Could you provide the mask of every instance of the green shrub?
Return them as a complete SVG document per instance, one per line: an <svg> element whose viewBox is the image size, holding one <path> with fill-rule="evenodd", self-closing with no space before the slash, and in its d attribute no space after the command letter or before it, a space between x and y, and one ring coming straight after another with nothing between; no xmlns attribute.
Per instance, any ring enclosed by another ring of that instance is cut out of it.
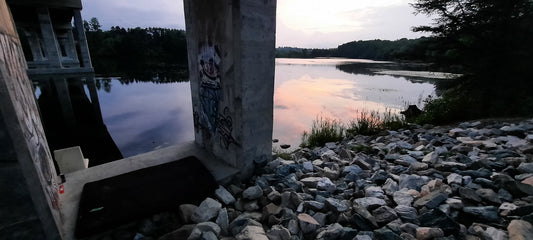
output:
<svg viewBox="0 0 533 240"><path fill-rule="evenodd" d="M335 142L340 141L344 138L345 126L340 121L336 119L332 119L321 117L317 117L313 122L311 132L304 131L302 138L302 147L311 147L322 146L328 142Z"/></svg>

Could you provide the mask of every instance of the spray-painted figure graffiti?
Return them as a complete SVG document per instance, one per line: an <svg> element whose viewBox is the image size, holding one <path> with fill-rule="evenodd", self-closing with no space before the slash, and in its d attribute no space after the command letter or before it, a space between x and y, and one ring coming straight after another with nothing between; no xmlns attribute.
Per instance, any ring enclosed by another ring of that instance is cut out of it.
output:
<svg viewBox="0 0 533 240"><path fill-rule="evenodd" d="M219 102L222 96L221 95L220 62L221 61L218 48L217 46L205 44L200 49L200 53L198 57L199 78L200 84L199 90L200 104L200 112L195 112L194 117L195 127L203 129L203 138L210 139L215 136L220 136L220 143L227 149L231 143L238 145L232 135L232 119L230 115L228 107L225 107L222 114L219 113Z"/></svg>
<svg viewBox="0 0 533 240"><path fill-rule="evenodd" d="M220 58L218 52L218 50L215 46L205 45L200 49L200 53L198 57L198 65L200 72L200 87L199 89L201 108L199 123L203 128L207 129L210 133L214 133L216 129L216 121L218 114L218 109L219 101L221 97L220 74L219 63L220 65Z"/></svg>

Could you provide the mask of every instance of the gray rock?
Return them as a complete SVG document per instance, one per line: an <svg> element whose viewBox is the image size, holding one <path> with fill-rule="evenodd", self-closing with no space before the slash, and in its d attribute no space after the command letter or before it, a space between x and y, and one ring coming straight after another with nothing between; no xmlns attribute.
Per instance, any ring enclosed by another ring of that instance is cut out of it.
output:
<svg viewBox="0 0 533 240"><path fill-rule="evenodd" d="M355 240L371 240L374 238L370 237L372 236L359 234L354 238L352 239Z"/></svg>
<svg viewBox="0 0 533 240"><path fill-rule="evenodd" d="M336 186L329 178L325 177L324 177L320 179L317 184L317 189L326 191L330 192L334 192L336 190Z"/></svg>
<svg viewBox="0 0 533 240"><path fill-rule="evenodd" d="M418 171L425 170L429 168L429 165L427 163L415 162L410 164L410 169L415 170L413 171Z"/></svg>
<svg viewBox="0 0 533 240"><path fill-rule="evenodd" d="M450 217L441 211L437 209L433 209L420 215L418 219L420 223L420 226L425 227L433 227L442 229L446 235L459 233L460 229L460 225L456 222Z"/></svg>
<svg viewBox="0 0 533 240"><path fill-rule="evenodd" d="M257 210L260 209L260 208L257 201L255 199L254 201L246 202L243 207L244 207L244 210L248 212L252 212Z"/></svg>
<svg viewBox="0 0 533 240"><path fill-rule="evenodd" d="M387 178L387 179L383 185L382 188L385 193L390 196L392 196L394 193L395 192L399 190L399 188L397 182L390 178Z"/></svg>
<svg viewBox="0 0 533 240"><path fill-rule="evenodd" d="M225 204L228 205L235 203L236 199L233 196L227 189L220 185L218 189L215 190L215 194L218 199Z"/></svg>
<svg viewBox="0 0 533 240"><path fill-rule="evenodd" d="M447 176L447 183L450 184L454 183L455 184L461 185L463 180L463 176L460 175L455 173L452 173Z"/></svg>
<svg viewBox="0 0 533 240"><path fill-rule="evenodd" d="M324 203L316 201L305 201L304 203L304 207L311 210L316 211L322 211L324 209L325 205Z"/></svg>
<svg viewBox="0 0 533 240"><path fill-rule="evenodd" d="M285 193L281 194L281 202L280 206L283 208L288 208L292 210L296 210L299 205L303 202L303 200L300 195L295 192L283 192Z"/></svg>
<svg viewBox="0 0 533 240"><path fill-rule="evenodd" d="M365 197L373 197L380 198L384 199L385 197L384 191L379 187L377 186L370 186L365 188Z"/></svg>
<svg viewBox="0 0 533 240"><path fill-rule="evenodd" d="M318 222L320 226L325 226L327 222L327 216L326 214L321 212L316 212L318 213L315 213L312 217Z"/></svg>
<svg viewBox="0 0 533 240"><path fill-rule="evenodd" d="M417 175L413 175L401 174L399 180L399 188L401 189L405 188L410 189L414 189L418 191L420 191L422 186L426 184L428 182L427 179Z"/></svg>
<svg viewBox="0 0 533 240"><path fill-rule="evenodd" d="M240 233L235 236L235 240L269 240L265 233L263 228L259 226L246 226Z"/></svg>
<svg viewBox="0 0 533 240"><path fill-rule="evenodd" d="M198 207L192 204L181 204L178 208L178 215L180 219L183 223L191 223L193 222L192 217L194 213Z"/></svg>
<svg viewBox="0 0 533 240"><path fill-rule="evenodd" d="M376 230L374 230L375 237L376 239L391 240L402 240L402 239L399 235L395 233L391 230L386 227L381 228Z"/></svg>
<svg viewBox="0 0 533 240"><path fill-rule="evenodd" d="M337 223L335 223L328 226L316 236L316 239L319 240L333 240L337 239L341 236L343 232L343 226Z"/></svg>
<svg viewBox="0 0 533 240"><path fill-rule="evenodd" d="M533 173L533 162L529 163L520 163L520 164L517 169L522 172L525 173Z"/></svg>
<svg viewBox="0 0 533 240"><path fill-rule="evenodd" d="M408 151L409 156L410 156L416 159L423 159L424 155L425 154L421 151Z"/></svg>
<svg viewBox="0 0 533 240"><path fill-rule="evenodd" d="M509 238L508 234L506 232L499 229L497 229L493 227L488 227L485 231L485 232L489 237L490 235L493 240L508 240Z"/></svg>
<svg viewBox="0 0 533 240"><path fill-rule="evenodd" d="M244 214L241 214L230 223L229 227L230 233L234 236L240 233L245 227L249 226L253 226L262 227L262 224L253 219L248 215Z"/></svg>
<svg viewBox="0 0 533 240"><path fill-rule="evenodd" d="M263 213L268 216L270 215L274 215L276 216L280 214L282 210L282 208L278 206L273 203L268 203L263 209Z"/></svg>
<svg viewBox="0 0 533 240"><path fill-rule="evenodd" d="M306 172L313 172L314 170L314 168L312 162L306 161L302 163L303 169Z"/></svg>
<svg viewBox="0 0 533 240"><path fill-rule="evenodd" d="M501 216L506 216L512 211L518 208L516 205L508 202L504 202L499 206L498 210Z"/></svg>
<svg viewBox="0 0 533 240"><path fill-rule="evenodd" d="M404 141L396 141L391 143L386 146L389 149L396 149L396 148L409 150L413 149L413 146L410 144Z"/></svg>
<svg viewBox="0 0 533 240"><path fill-rule="evenodd" d="M461 199L453 198L449 198L444 202L452 208L455 209L462 209L464 205Z"/></svg>
<svg viewBox="0 0 533 240"><path fill-rule="evenodd" d="M345 203L333 198L327 198L324 203L327 208L335 212L339 212L337 213L343 212L349 210L349 206Z"/></svg>
<svg viewBox="0 0 533 240"><path fill-rule="evenodd" d="M481 202L481 199L473 189L464 187L460 187L459 190L459 194L462 198L477 202Z"/></svg>
<svg viewBox="0 0 533 240"><path fill-rule="evenodd" d="M322 176L326 177L330 179L334 180L338 179L340 175L340 171L339 171L336 169L332 169L329 167L324 167L323 169L319 169L320 172Z"/></svg>
<svg viewBox="0 0 533 240"><path fill-rule="evenodd" d="M507 228L509 235L509 239L512 240L526 240L533 239L533 225L530 223L526 221L520 220L512 220L508 226Z"/></svg>
<svg viewBox="0 0 533 240"><path fill-rule="evenodd" d="M381 225L388 223L398 218L398 216L396 212L391 208L387 206L382 206L372 211L372 213L375 218L377 223Z"/></svg>
<svg viewBox="0 0 533 240"><path fill-rule="evenodd" d="M347 166L343 169L343 173L346 174L353 174L357 175L361 173L363 170L357 165L349 165L351 166Z"/></svg>
<svg viewBox="0 0 533 240"><path fill-rule="evenodd" d="M441 237L444 237L444 233L442 229L438 228L423 227L419 227L416 232L416 236L417 240L424 240L433 239Z"/></svg>
<svg viewBox="0 0 533 240"><path fill-rule="evenodd" d="M269 240L289 240L291 236L291 234L288 229L280 225L274 225L266 234Z"/></svg>
<svg viewBox="0 0 533 240"><path fill-rule="evenodd" d="M317 229L320 224L311 216L307 214L303 213L302 213L297 216L299 222L299 226L302 232L305 234L313 232Z"/></svg>
<svg viewBox="0 0 533 240"><path fill-rule="evenodd" d="M365 160L366 157L359 155L358 157L357 155L352 163L355 164L361 168L361 169L366 170L371 170L373 165Z"/></svg>
<svg viewBox="0 0 533 240"><path fill-rule="evenodd" d="M413 206L417 208L424 206L429 209L432 209L437 207L444 201L448 198L448 194L444 192L436 191L434 191L418 199L414 202Z"/></svg>
<svg viewBox="0 0 533 240"><path fill-rule="evenodd" d="M277 191L275 190L273 191L269 193L268 192L267 198L268 200L273 201L277 201L281 198L281 194Z"/></svg>
<svg viewBox="0 0 533 240"><path fill-rule="evenodd" d="M204 222L208 221L214 218L218 215L218 213L222 207L221 203L211 198L206 198L199 206L195 211L191 218L192 221L197 223Z"/></svg>
<svg viewBox="0 0 533 240"><path fill-rule="evenodd" d="M499 220L498 212L498 208L497 208L493 206L486 206L482 207L464 207L462 211L481 221L498 222Z"/></svg>
<svg viewBox="0 0 533 240"><path fill-rule="evenodd" d="M221 231L219 232L223 235L228 235L229 233L229 219L228 214L226 208L222 208L219 212L215 222L220 228Z"/></svg>
<svg viewBox="0 0 533 240"><path fill-rule="evenodd" d="M353 216L360 216L362 221L364 221L360 224L369 227L377 228L379 226L378 225L375 218L365 207L358 204L354 202L353 206L353 210L356 214ZM359 220L357 218L353 220Z"/></svg>
<svg viewBox="0 0 533 240"><path fill-rule="evenodd" d="M419 227L419 226L412 223L407 223L400 225L400 230L413 236L416 236L416 229L420 228Z"/></svg>
<svg viewBox="0 0 533 240"><path fill-rule="evenodd" d="M386 203L383 199L382 199L374 197L367 197L363 198L359 198L354 200L354 202L362 206L367 209L374 209L387 204Z"/></svg>
<svg viewBox="0 0 533 240"><path fill-rule="evenodd" d="M403 189L398 191L393 194L393 200L397 203L395 204L400 205L411 206L411 204L414 198L413 197L408 191L407 189Z"/></svg>
<svg viewBox="0 0 533 240"><path fill-rule="evenodd" d="M413 207L403 205L399 205L394 208L394 209L398 215L401 219L407 222L414 223L418 223L417 216L418 218L418 215L417 210Z"/></svg>
<svg viewBox="0 0 533 240"><path fill-rule="evenodd" d="M475 191L477 195L478 195L483 199L491 203L500 204L501 204L501 200L499 198L498 194L491 189L483 188Z"/></svg>
<svg viewBox="0 0 533 240"><path fill-rule="evenodd" d="M513 201L513 196L506 190L502 188L498 190L498 197L503 200L506 201L510 202Z"/></svg>
<svg viewBox="0 0 533 240"><path fill-rule="evenodd" d="M243 191L242 195L244 199L254 200L259 198L263 195L263 191L262 190L259 186L255 185L255 186L250 187Z"/></svg>
<svg viewBox="0 0 533 240"><path fill-rule="evenodd" d="M434 150L434 152L429 152L431 153L426 154L422 160L422 162L433 164L435 164L438 160L438 152L437 154Z"/></svg>
<svg viewBox="0 0 533 240"><path fill-rule="evenodd" d="M451 129L448 134L451 137L453 137L466 136L466 130L465 130L461 128L453 128L455 129Z"/></svg>
<svg viewBox="0 0 533 240"><path fill-rule="evenodd" d="M318 184L318 182L322 180L322 177L308 177L306 178L300 179L300 183L301 182L306 186L310 188L316 188Z"/></svg>
<svg viewBox="0 0 533 240"><path fill-rule="evenodd" d="M295 219L290 219L288 223L287 228L292 235L297 235L300 231L299 225L297 220Z"/></svg>
<svg viewBox="0 0 533 240"><path fill-rule="evenodd" d="M216 223L212 222L201 222L203 223L198 223L193 230L193 232L194 234L195 230L198 230L203 233L206 232L212 232L216 235L214 236L219 236L221 229Z"/></svg>

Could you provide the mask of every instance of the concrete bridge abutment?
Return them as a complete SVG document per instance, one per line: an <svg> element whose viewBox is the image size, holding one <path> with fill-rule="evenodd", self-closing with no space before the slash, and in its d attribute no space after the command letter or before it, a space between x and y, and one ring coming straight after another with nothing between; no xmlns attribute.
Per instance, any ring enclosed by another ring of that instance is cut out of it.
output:
<svg viewBox="0 0 533 240"><path fill-rule="evenodd" d="M254 163L261 163L271 159L272 149L273 101L275 53L276 0L223 0L219 1L201 0L184 0L186 23L190 80L194 116L195 138L196 142L222 160L241 171L241 177L246 177L252 174Z"/></svg>

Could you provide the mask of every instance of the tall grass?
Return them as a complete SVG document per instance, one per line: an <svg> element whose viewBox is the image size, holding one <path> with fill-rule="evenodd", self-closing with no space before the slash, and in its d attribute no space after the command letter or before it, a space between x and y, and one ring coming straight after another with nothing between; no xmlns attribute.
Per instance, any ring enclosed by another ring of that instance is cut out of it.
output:
<svg viewBox="0 0 533 240"><path fill-rule="evenodd" d="M304 131L302 138L302 144L299 146L305 147L309 147L322 146L328 142L335 142L340 141L344 138L345 128L344 124L340 120L327 118L320 116L314 120L311 128L311 132Z"/></svg>
<svg viewBox="0 0 533 240"><path fill-rule="evenodd" d="M341 141L346 135L374 135L386 130L397 130L408 125L403 116L394 113L388 109L384 113L380 113L377 111L368 111L364 110L360 112L359 117L351 121L346 125L337 119L332 119L320 116L314 120L310 132L304 131L302 138L302 142L301 147L311 147L322 146L328 142L336 142Z"/></svg>
<svg viewBox="0 0 533 240"><path fill-rule="evenodd" d="M390 109L386 109L384 113L381 113L377 111L371 111L369 112L365 110L361 111L359 117L349 122L347 133L353 135L373 135L377 134L382 131L387 130L397 130L408 125L403 116L393 113Z"/></svg>

